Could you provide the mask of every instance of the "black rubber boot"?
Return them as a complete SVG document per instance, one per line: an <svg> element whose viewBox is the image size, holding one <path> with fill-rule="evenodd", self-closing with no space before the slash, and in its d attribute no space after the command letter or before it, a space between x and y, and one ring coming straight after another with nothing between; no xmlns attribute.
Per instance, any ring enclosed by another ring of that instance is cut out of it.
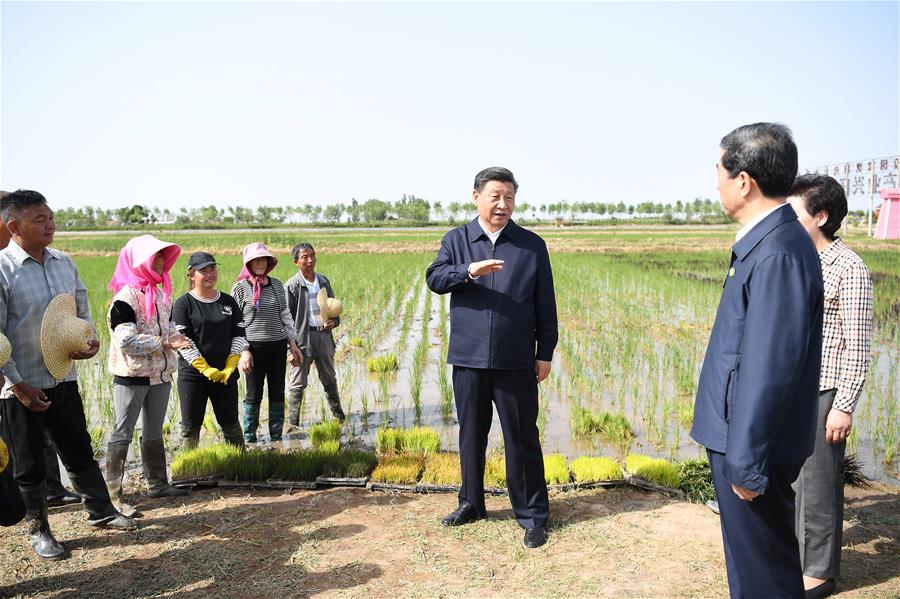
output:
<svg viewBox="0 0 900 599"><path fill-rule="evenodd" d="M188 494L187 490L171 486L168 481L165 448L162 440L148 441L140 440L141 451L144 473L148 483L150 497L160 497L183 496Z"/></svg>
<svg viewBox="0 0 900 599"><path fill-rule="evenodd" d="M46 473L47 505L51 507L80 503L82 499L80 496L68 490L62 483L58 457L54 447L49 441L45 443L44 454Z"/></svg>
<svg viewBox="0 0 900 599"><path fill-rule="evenodd" d="M243 438L246 443L257 443L257 431L259 424L259 417L260 405L249 404L245 402L243 405ZM223 432L224 435L224 427Z"/></svg>
<svg viewBox="0 0 900 599"><path fill-rule="evenodd" d="M335 419L342 423L347 419L342 409L340 402L340 398L337 385L329 385L324 387L326 394L328 403Z"/></svg>
<svg viewBox="0 0 900 599"><path fill-rule="evenodd" d="M84 498L84 502L88 515L88 522L91 526L121 530L133 530L137 529L137 523L131 518L125 516L118 512L111 502L104 478L95 462L95 466L77 474L70 473L72 482L76 489Z"/></svg>
<svg viewBox="0 0 900 599"><path fill-rule="evenodd" d="M181 441L180 450L189 450L198 447L200 435L200 427L192 428L182 425L181 436Z"/></svg>
<svg viewBox="0 0 900 599"><path fill-rule="evenodd" d="M287 433L294 433L299 431L299 420L305 388L296 388L288 390L287 411L287 422L288 424Z"/></svg>
<svg viewBox="0 0 900 599"><path fill-rule="evenodd" d="M106 473L105 478L107 489L114 507L122 514L130 518L142 517L142 513L125 501L123 495L123 484L124 470L127 458L127 453L130 444L127 440L123 442L110 442L107 447L106 458Z"/></svg>
<svg viewBox="0 0 900 599"><path fill-rule="evenodd" d="M284 424L285 404L283 401L276 403L269 402L269 420L268 424L270 437L271 442L277 442L281 441Z"/></svg>
<svg viewBox="0 0 900 599"><path fill-rule="evenodd" d="M65 549L54 537L49 526L46 498L46 484L42 484L35 487L29 488L20 487L20 493L26 506L25 519L28 525L29 543L37 555L44 559L59 559L65 556Z"/></svg>

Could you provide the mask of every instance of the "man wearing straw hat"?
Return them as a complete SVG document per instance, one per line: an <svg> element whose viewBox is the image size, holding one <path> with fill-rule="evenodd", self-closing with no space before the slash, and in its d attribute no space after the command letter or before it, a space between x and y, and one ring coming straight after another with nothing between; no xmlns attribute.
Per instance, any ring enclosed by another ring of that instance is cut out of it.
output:
<svg viewBox="0 0 900 599"><path fill-rule="evenodd" d="M332 330L340 324L341 303L336 299L329 279L315 270L317 259L315 250L310 243L298 243L292 250L292 257L299 271L285 283L288 306L292 313L297 334L297 343L305 358L302 363L292 362L288 395L288 416L289 432L297 429L303 396L308 383L308 377L312 363L314 362L334 418L344 423L345 415L341 406L334 364L335 346Z"/></svg>
<svg viewBox="0 0 900 599"><path fill-rule="evenodd" d="M437 257L425 272L428 287L438 294L451 293L450 307L451 333L447 361L453 365L453 385L459 423L459 442L462 477L458 508L443 519L444 526L459 526L485 517L484 484L485 454L493 412L492 403L496 405L504 438L508 492L517 522L525 530L524 545L530 549L543 545L547 539L545 527L549 517L548 492L544 477L543 459L537 423L539 385L550 373L552 356L558 340L556 305L551 267L546 243L537 235L511 221L518 185L511 170L493 166L475 175L473 198L479 217L445 234Z"/></svg>
<svg viewBox="0 0 900 599"><path fill-rule="evenodd" d="M2 369L6 381L0 394L0 411L10 430L16 481L25 502L30 544L39 557L51 559L63 557L66 551L50 532L47 513L44 435L48 432L69 472L74 487L83 497L91 526L128 530L136 529L135 521L122 515L112 506L100 468L94 458L72 360L90 359L99 349L88 308L87 291L71 258L50 248L55 232L53 213L40 193L19 189L0 200L0 211L12 237L8 247L0 251L0 329L12 344L12 357Z"/></svg>

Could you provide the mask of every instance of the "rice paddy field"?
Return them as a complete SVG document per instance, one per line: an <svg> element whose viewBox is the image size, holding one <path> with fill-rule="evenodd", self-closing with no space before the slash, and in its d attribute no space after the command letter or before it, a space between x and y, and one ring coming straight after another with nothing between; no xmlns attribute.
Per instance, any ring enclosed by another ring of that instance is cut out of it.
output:
<svg viewBox="0 0 900 599"><path fill-rule="evenodd" d="M668 458L694 458L703 452L688 436L693 415L693 395L726 269L735 227L537 228L550 247L558 302L560 338L550 377L541 386L539 422L545 453L558 453L570 459L580 456L607 456L621 461L629 453ZM345 307L340 327L335 330L337 345L336 365L343 406L349 417L344 438L375 447L378 428L436 427L443 449L455 450L457 434L450 370L445 362L449 334L448 297L432 294L425 285L424 272L436 253L443 229L381 229L377 230L301 230L170 232L159 237L180 243L185 251L172 273L177 296L186 291L186 255L200 249L213 252L221 262L219 288L228 293L240 268L239 250L250 241L265 241L281 260L272 274L284 281L295 273L289 249L301 240L314 244L318 254L318 271L328 276ZM868 477L900 485L900 372L900 242L877 241L852 232L843 239L865 259L875 284L875 334L873 364L854 421L848 452L857 452ZM105 321L111 295L106 288L119 251L130 234L58 233L54 246L74 256L87 287L102 346L97 358L80 365L81 388L89 411L90 429L98 451L103 447L113 420L112 381L105 357L110 338ZM313 374L303 407L303 434L282 442L287 446L311 444L306 431L330 415L319 380ZM170 444L177 442L179 411L174 388L167 424ZM220 437L211 416L204 426L203 443L212 443ZM503 446L496 416L490 439L494 450Z"/></svg>

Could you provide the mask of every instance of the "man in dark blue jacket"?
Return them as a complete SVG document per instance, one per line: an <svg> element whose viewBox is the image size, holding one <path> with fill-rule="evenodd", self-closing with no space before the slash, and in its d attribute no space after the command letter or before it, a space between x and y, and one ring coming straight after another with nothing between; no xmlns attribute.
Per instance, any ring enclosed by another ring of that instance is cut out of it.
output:
<svg viewBox="0 0 900 599"><path fill-rule="evenodd" d="M740 127L723 138L717 170L719 192L725 211L743 227L738 231L700 377L691 437L707 449L720 510L728 578L731 597L805 597L798 546L794 530L794 493L791 486L814 446L822 336L823 298L822 274L816 249L786 200L797 172L797 150L788 128L781 124L759 123Z"/></svg>
<svg viewBox="0 0 900 599"><path fill-rule="evenodd" d="M446 526L461 525L485 517L484 486L485 453L493 414L492 403L496 404L504 439L509 496L516 519L525 530L525 547L536 547L545 543L549 506L537 421L538 407L538 384L548 376L558 336L556 308L551 268L546 243L538 236L511 221L518 185L511 171L495 166L477 174L473 194L479 217L445 234L436 260L427 269L426 277L429 288L438 294L451 293L450 312L451 332L447 362L453 365L453 384L457 410L462 480L458 508L441 521Z"/></svg>

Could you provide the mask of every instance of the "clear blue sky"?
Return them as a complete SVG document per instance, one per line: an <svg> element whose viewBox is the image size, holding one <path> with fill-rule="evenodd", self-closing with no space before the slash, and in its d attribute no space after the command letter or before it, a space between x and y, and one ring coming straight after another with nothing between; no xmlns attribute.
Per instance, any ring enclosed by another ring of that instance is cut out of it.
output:
<svg viewBox="0 0 900 599"><path fill-rule="evenodd" d="M0 2L2 189L30 188L43 191L53 207L93 205L109 208L137 203L173 208L203 204L256 206L399 199L404 192L440 202L469 201L473 174L487 165L508 165L520 179L519 201L542 204L560 200L619 202L690 200L697 196L716 198L714 166L719 138L737 125L763 120L779 120L793 128L803 167L900 153L900 14L898 2L708 3L231 3L58 3Z"/></svg>

